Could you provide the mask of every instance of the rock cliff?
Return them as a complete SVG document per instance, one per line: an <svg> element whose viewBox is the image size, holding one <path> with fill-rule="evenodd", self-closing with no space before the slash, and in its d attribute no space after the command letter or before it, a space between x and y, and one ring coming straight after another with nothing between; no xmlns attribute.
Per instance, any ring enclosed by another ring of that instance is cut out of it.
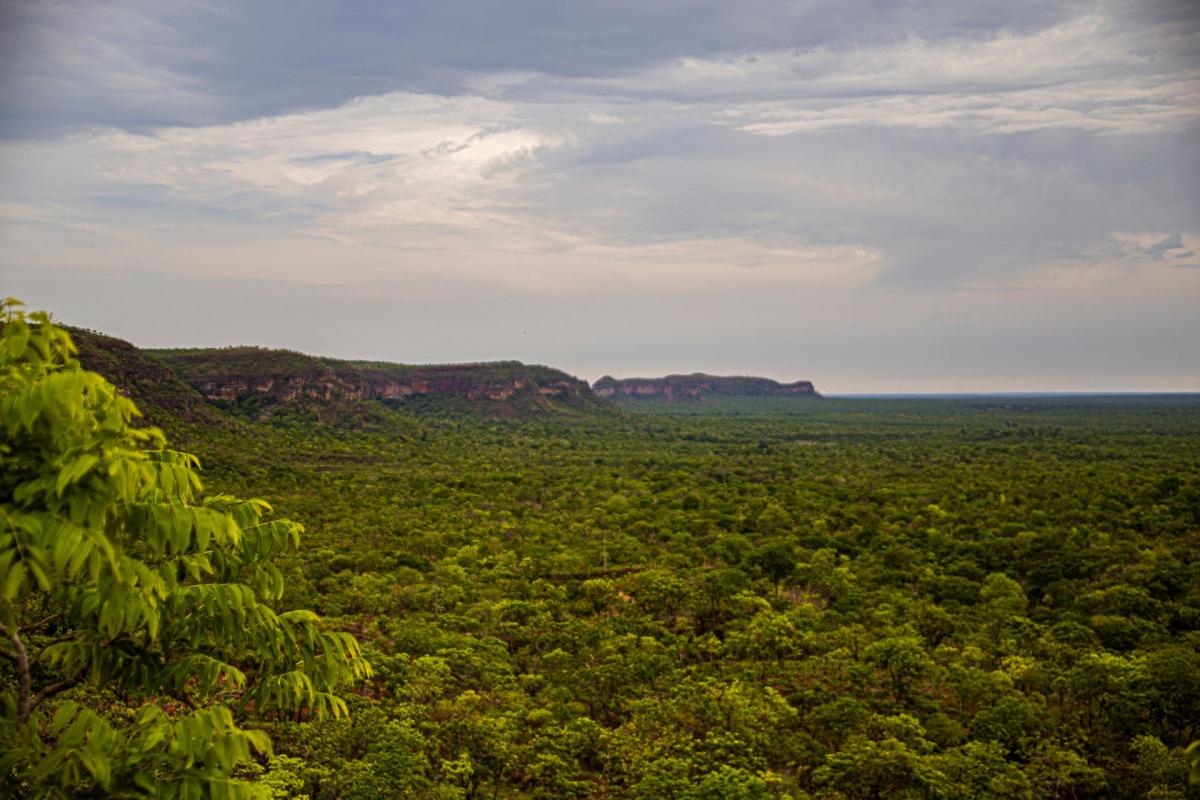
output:
<svg viewBox="0 0 1200 800"><path fill-rule="evenodd" d="M512 361L468 364L415 365L320 358L289 351L242 347L218 349L151 351L208 401L231 404L253 401L265 405L304 400L325 402L352 401L378 401L391 406L447 401L458 404L459 409L512 416L550 412L596 410L607 406L593 394L587 383L555 369Z"/></svg>
<svg viewBox="0 0 1200 800"><path fill-rule="evenodd" d="M811 382L801 381L784 384L767 378L743 376L716 376L698 373L687 375L670 375L659 378L638 378L616 379L610 376L605 376L594 383L592 389L597 396L609 398L652 399L670 402L696 401L712 397L770 397L787 396L810 397L819 396Z"/></svg>
<svg viewBox="0 0 1200 800"><path fill-rule="evenodd" d="M315 357L291 351L249 347L159 350L141 349L125 341L82 329L70 329L84 366L101 373L132 398L152 422L163 416L210 420L223 411L236 411L241 417L264 418L301 410L331 424L357 426L386 422L390 407L422 412L449 412L512 417L613 411L612 405L594 395L587 383L551 367L508 362L416 366L382 362L350 361Z"/></svg>

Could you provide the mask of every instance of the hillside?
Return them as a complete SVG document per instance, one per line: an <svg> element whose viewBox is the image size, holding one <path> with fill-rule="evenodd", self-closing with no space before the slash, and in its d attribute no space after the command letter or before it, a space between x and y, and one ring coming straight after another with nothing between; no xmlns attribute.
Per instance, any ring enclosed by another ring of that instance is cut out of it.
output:
<svg viewBox="0 0 1200 800"><path fill-rule="evenodd" d="M686 375L670 375L659 378L635 378L617 379L606 375L591 386L596 395L607 398L642 400L648 399L669 402L689 402L715 398L746 397L814 397L819 395L810 381L800 381L784 384L767 378L746 376L717 376L700 373Z"/></svg>
<svg viewBox="0 0 1200 800"><path fill-rule="evenodd" d="M445 409L479 413L489 416L519 417L549 413L575 413L604 410L608 405L597 399L585 382L549 367L526 365L516 361L466 364L415 365L320 358L291 351L246 347L216 349L160 350L152 352L207 400L222 405L260 408L300 401L340 402L377 401L390 407L409 407L415 410Z"/></svg>
<svg viewBox="0 0 1200 800"><path fill-rule="evenodd" d="M580 414L612 411L611 404L596 397L585 382L553 368L514 361L470 364L414 365L320 358L291 351L252 347L144 350L120 339L85 330L72 329L83 364L107 377L137 400L151 419L164 414L192 419L221 409L254 419L297 415L351 427L384 421L392 408L422 413L469 413L487 417L520 418L550 414Z"/></svg>
<svg viewBox="0 0 1200 800"><path fill-rule="evenodd" d="M86 329L68 328L79 351L77 356L84 367L101 374L135 400L143 414L153 421L164 415L190 418L212 412L207 407L203 396L177 376L167 364L148 351L140 349L126 341Z"/></svg>

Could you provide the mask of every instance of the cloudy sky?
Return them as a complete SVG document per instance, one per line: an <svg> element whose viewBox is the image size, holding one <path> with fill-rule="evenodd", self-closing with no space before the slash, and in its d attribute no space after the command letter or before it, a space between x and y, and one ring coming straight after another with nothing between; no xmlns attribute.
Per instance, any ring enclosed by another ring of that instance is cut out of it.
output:
<svg viewBox="0 0 1200 800"><path fill-rule="evenodd" d="M714 0L284 2L6 0L0 7L0 292L144 346L261 344L325 355L425 363L516 358L560 367L585 378L701 371L812 379L824 392L1041 390L1200 390L1200 7L1194 1L1109 3Z"/></svg>

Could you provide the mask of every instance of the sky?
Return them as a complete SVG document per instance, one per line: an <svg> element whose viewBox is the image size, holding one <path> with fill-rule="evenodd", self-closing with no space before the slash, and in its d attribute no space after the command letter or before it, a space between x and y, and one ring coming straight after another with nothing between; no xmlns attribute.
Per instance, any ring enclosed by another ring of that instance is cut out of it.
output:
<svg viewBox="0 0 1200 800"><path fill-rule="evenodd" d="M1200 3L1138 2L645 0L415 0L408 2L5 0L0 5L0 290L62 319L149 347L257 344L329 356L425 363L514 359L552 365L587 379L700 371L812 380L822 392L1200 391Z"/></svg>

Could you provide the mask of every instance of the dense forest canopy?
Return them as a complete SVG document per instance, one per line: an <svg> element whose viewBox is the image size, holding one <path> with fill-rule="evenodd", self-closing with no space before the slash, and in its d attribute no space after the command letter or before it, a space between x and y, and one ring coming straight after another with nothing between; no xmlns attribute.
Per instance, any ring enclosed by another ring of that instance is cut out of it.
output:
<svg viewBox="0 0 1200 800"><path fill-rule="evenodd" d="M343 692L350 714L336 719L272 711L237 718L249 735L269 737L274 748L238 759L233 776L272 798L778 798L1196 798L1185 749L1200 733L1200 397L897 400L767 397L681 405L638 403L618 412L492 420L459 407L392 407L338 415L303 397L269 414L237 403L175 402L156 406L147 394L147 412L177 446L199 456L209 496L260 496L306 529L300 546L270 552L283 589L270 606L278 615L313 608L331 629L352 635L374 670ZM162 680L132 693L101 675L45 700L41 726L88 708L112 727L153 706L169 725L197 712L175 703ZM18 693L19 671L0 666L4 692ZM245 708L237 685L212 707ZM82 618L45 636L87 631Z"/></svg>

